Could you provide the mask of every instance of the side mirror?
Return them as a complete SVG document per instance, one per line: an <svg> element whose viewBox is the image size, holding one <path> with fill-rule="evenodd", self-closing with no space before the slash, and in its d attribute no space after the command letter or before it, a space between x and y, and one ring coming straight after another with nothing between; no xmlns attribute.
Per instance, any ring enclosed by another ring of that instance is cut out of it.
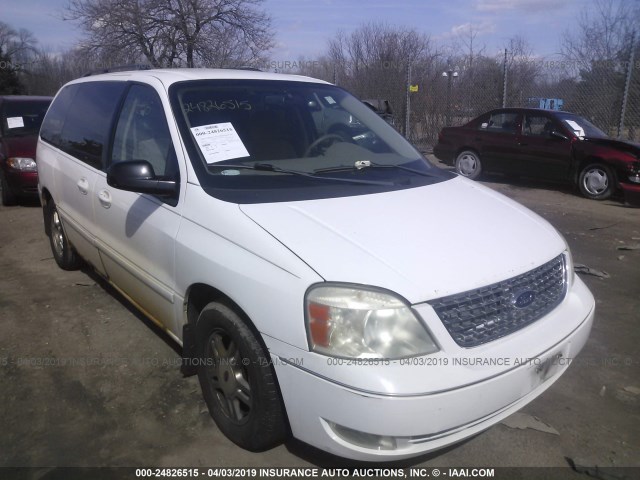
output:
<svg viewBox="0 0 640 480"><path fill-rule="evenodd" d="M562 133L556 130L552 130L549 134L551 138L559 139L564 140L568 140L568 137Z"/></svg>
<svg viewBox="0 0 640 480"><path fill-rule="evenodd" d="M310 112L317 112L321 110L321 108L317 101L312 100L307 102L307 106Z"/></svg>
<svg viewBox="0 0 640 480"><path fill-rule="evenodd" d="M110 166L107 172L107 183L111 186L118 189L140 193L152 194L163 196L172 196L177 193L178 183L174 180L161 180L156 177L154 170L150 163L145 160L131 160L116 163Z"/></svg>

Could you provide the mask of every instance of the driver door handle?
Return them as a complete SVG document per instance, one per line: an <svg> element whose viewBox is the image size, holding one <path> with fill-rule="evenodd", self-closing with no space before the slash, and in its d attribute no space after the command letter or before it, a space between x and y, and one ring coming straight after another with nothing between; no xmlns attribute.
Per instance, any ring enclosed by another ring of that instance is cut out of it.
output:
<svg viewBox="0 0 640 480"><path fill-rule="evenodd" d="M100 190L97 195L100 203L102 207L106 209L110 208L111 204L111 196L108 190Z"/></svg>
<svg viewBox="0 0 640 480"><path fill-rule="evenodd" d="M87 195L89 188L89 183L87 179L83 177L77 182L77 187L81 194L86 195Z"/></svg>

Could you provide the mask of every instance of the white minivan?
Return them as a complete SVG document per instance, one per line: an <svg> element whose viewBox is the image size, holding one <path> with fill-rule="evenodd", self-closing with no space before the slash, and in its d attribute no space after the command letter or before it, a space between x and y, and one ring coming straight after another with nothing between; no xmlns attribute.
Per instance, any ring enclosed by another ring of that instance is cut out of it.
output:
<svg viewBox="0 0 640 480"><path fill-rule="evenodd" d="M64 269L76 268L82 259L183 346L183 373L197 373L209 411L222 432L242 447L256 452L279 444L290 435L319 448L352 459L376 461L408 458L455 443L490 427L527 404L554 383L586 342L594 317L594 298L573 270L571 255L564 239L549 223L527 209L480 184L434 167L384 120L349 93L331 84L305 77L240 70L172 69L104 73L72 81L58 92L44 120L36 153L45 226L56 262Z"/></svg>

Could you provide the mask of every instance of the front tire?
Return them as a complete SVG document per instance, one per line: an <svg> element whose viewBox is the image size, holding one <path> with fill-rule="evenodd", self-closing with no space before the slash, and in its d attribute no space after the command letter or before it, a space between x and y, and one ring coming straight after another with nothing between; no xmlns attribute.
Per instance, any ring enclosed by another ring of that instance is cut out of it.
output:
<svg viewBox="0 0 640 480"><path fill-rule="evenodd" d="M48 212L47 217L50 228L49 240L54 259L60 268L64 270L76 270L80 264L80 260L77 254L69 242L57 210L52 200L46 206Z"/></svg>
<svg viewBox="0 0 640 480"><path fill-rule="evenodd" d="M605 165L598 163L590 164L583 168L579 176L578 186L582 195L587 198L595 200L604 200L610 198L613 193L615 185L614 177L610 168Z"/></svg>
<svg viewBox="0 0 640 480"><path fill-rule="evenodd" d="M207 305L200 314L196 327L196 333L198 345L198 375L203 394L211 416L222 432L232 441L243 448L252 451L263 451L276 446L285 440L287 433L286 423L283 405L271 363L271 359L256 337L241 318L232 310L224 305L214 302Z"/></svg>
<svg viewBox="0 0 640 480"><path fill-rule="evenodd" d="M482 174L482 165L478 154L471 150L464 150L458 155L455 162L455 169L458 174L473 180L477 179Z"/></svg>

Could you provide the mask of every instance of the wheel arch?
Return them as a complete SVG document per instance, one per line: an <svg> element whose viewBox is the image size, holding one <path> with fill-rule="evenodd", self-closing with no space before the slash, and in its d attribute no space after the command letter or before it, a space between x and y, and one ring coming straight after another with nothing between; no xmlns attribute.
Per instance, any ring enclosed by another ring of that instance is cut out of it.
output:
<svg viewBox="0 0 640 480"><path fill-rule="evenodd" d="M249 316L231 297L220 290L210 285L203 283L193 283L187 290L184 302L184 311L187 321L185 328L189 329L195 336L195 330L196 324L201 312L209 303L216 302L224 305L238 315L251 331L265 351L269 351L259 330L253 321Z"/></svg>
<svg viewBox="0 0 640 480"><path fill-rule="evenodd" d="M50 205L53 201L53 197L47 188L43 187L41 191L41 199L43 214L44 226L45 234L50 237L51 235L51 226L49 220L48 222L48 217Z"/></svg>
<svg viewBox="0 0 640 480"><path fill-rule="evenodd" d="M229 296L220 290L205 283L193 283L187 290L184 303L185 313L189 324L195 325L202 310L211 302L217 302L223 304L242 317L243 321L257 333L258 330L244 310Z"/></svg>
<svg viewBox="0 0 640 480"><path fill-rule="evenodd" d="M190 339L194 344L190 345L185 344L183 348L183 355L194 355L196 346L195 329L198 318L203 309L210 303L215 302L221 303L238 315L255 337L267 356L270 354L265 342L257 327L245 311L229 296L220 290L207 284L201 283L194 283L187 290L185 297L184 306L187 322L185 325L194 337ZM280 397L281 405L288 435L292 435L286 407L279 382L277 374L273 365L270 365L273 378ZM195 373L195 370L183 369L183 373L187 376ZM187 353L185 350L191 350Z"/></svg>
<svg viewBox="0 0 640 480"><path fill-rule="evenodd" d="M454 160L455 161L462 152L467 151L471 151L477 155L480 159L482 161L481 155L479 151L476 147L468 146L464 146L459 148L455 151Z"/></svg>
<svg viewBox="0 0 640 480"><path fill-rule="evenodd" d="M572 175L572 183L576 186L578 186L580 175L584 168L589 165L594 164L599 164L604 166L608 168L612 175L615 189L619 189L619 182L617 172L615 167L601 157L597 156L587 156L582 159L576 163L576 167Z"/></svg>

